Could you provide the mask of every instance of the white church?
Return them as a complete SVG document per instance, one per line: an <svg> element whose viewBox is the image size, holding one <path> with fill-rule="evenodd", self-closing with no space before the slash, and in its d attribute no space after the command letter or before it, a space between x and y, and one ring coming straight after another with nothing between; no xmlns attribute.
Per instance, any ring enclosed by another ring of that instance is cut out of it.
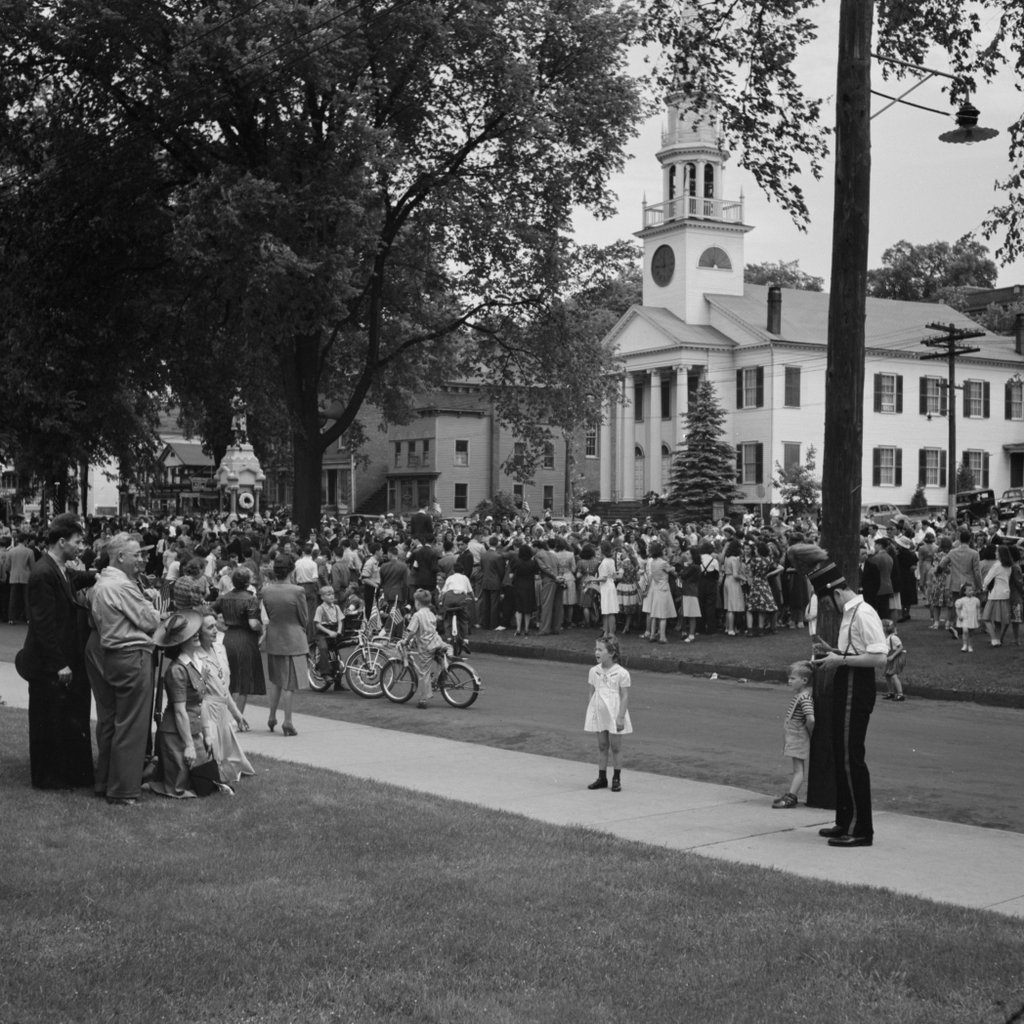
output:
<svg viewBox="0 0 1024 1024"><path fill-rule="evenodd" d="M697 123L680 108L682 97L669 97L667 124L657 158L662 166L663 200L643 208L643 304L629 309L604 339L622 361L622 402L608 409L597 445L588 440L588 454L598 454L600 497L606 501L630 501L667 490L672 455L684 435L688 397L702 379L711 381L726 415L726 435L737 451L737 481L747 505L773 504L778 497L772 484L777 464L786 467L805 462L810 445L816 448L819 477L823 458L828 294L744 284L744 239L748 231L743 200L726 198L723 168L728 158L709 119ZM924 326L931 321L979 330L971 320L946 305L867 299L862 493L858 504L885 502L908 505L920 480L929 505L947 504L947 361L920 359L935 350L921 344L922 339L942 337ZM1014 338L987 334L969 343L981 351L956 359L957 462L970 466L977 486L996 490L1024 485L1024 330Z"/></svg>

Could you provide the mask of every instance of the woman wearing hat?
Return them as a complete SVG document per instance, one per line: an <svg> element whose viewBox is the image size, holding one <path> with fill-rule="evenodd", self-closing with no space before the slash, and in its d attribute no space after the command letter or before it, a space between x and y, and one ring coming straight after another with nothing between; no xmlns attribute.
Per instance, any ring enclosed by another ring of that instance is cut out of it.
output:
<svg viewBox="0 0 1024 1024"><path fill-rule="evenodd" d="M192 798L219 790L219 777L197 787L192 772L212 760L212 731L203 714L203 699L205 687L199 632L202 624L202 617L199 612L190 609L174 613L157 630L153 638L154 644L164 650L164 657L171 661L165 675L167 703L157 730L155 747L157 766L152 777L145 787L154 793L174 798Z"/></svg>
<svg viewBox="0 0 1024 1024"><path fill-rule="evenodd" d="M274 580L265 585L262 592L262 600L267 619L265 647L268 671L269 709L268 727L272 732L277 724L276 712L280 703L284 717L282 732L286 737L298 735L292 723L292 693L304 686L308 687L307 657L309 646L307 637L308 609L305 593L301 587L287 581L294 563L290 556L278 555L273 564Z"/></svg>

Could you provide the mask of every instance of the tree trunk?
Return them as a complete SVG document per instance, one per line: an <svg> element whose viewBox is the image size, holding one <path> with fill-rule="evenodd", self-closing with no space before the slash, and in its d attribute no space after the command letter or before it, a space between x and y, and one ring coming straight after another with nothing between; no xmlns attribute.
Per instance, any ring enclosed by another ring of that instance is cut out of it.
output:
<svg viewBox="0 0 1024 1024"><path fill-rule="evenodd" d="M83 458L80 463L78 468L80 503L78 511L80 516L85 517L88 513L89 475L89 465L88 460Z"/></svg>
<svg viewBox="0 0 1024 1024"><path fill-rule="evenodd" d="M829 306L824 449L822 485L822 544L854 588L859 583L858 542L862 493L864 360L870 188L870 50L875 0L842 0L840 11L837 96L835 183L830 302Z"/></svg>
<svg viewBox="0 0 1024 1024"><path fill-rule="evenodd" d="M316 431L311 440L308 432L294 430L292 435L294 476L293 485L293 503L292 518L298 525L304 539L309 531L317 527L320 521L322 488L322 460L323 452L319 436L318 423L315 423Z"/></svg>

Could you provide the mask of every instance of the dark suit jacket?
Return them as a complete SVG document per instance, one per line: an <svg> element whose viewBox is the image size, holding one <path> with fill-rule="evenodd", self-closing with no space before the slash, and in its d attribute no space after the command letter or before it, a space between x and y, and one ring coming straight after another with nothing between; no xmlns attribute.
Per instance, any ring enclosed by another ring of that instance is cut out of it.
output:
<svg viewBox="0 0 1024 1024"><path fill-rule="evenodd" d="M429 540L433 538L434 531L432 518L429 514L418 511L412 515L410 522L410 535L421 540Z"/></svg>
<svg viewBox="0 0 1024 1024"><path fill-rule="evenodd" d="M49 554L44 554L32 569L27 591L29 627L24 646L18 659L18 670L27 678L52 678L64 667L80 668L83 662L86 637L82 631L79 609L73 598L73 591L90 586L96 579L95 573L69 570L66 578Z"/></svg>
<svg viewBox="0 0 1024 1024"><path fill-rule="evenodd" d="M487 549L481 555L482 589L490 591L497 591L501 589L505 573L505 561L501 554L491 549Z"/></svg>

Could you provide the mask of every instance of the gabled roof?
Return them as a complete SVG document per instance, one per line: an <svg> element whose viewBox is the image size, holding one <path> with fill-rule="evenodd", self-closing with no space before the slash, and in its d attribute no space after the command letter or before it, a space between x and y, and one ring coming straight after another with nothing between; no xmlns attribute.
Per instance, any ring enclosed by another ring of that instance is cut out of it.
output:
<svg viewBox="0 0 1024 1024"><path fill-rule="evenodd" d="M685 345L697 347L736 347L736 342L715 328L705 325L689 325L669 309L658 307L632 305L610 330L605 340L609 343L613 343L633 320L639 319L645 321L674 345Z"/></svg>
<svg viewBox="0 0 1024 1024"><path fill-rule="evenodd" d="M190 467L212 467L214 463L212 458L203 452L203 446L197 442L172 441L167 443L159 459L160 463L166 463L171 454L180 465Z"/></svg>
<svg viewBox="0 0 1024 1024"><path fill-rule="evenodd" d="M766 341L786 341L824 345L827 341L829 293L782 288L781 333L777 336L766 330L768 286L746 284L743 296L709 294L705 296L710 305L728 317L743 322L756 335ZM927 328L926 323L952 324L961 329L984 330L963 314L944 304L885 299L869 297L866 304L865 340L868 348L922 352L921 339L942 336ZM1019 358L1014 351L1014 338L987 333L972 342L983 350L977 355L995 358Z"/></svg>

